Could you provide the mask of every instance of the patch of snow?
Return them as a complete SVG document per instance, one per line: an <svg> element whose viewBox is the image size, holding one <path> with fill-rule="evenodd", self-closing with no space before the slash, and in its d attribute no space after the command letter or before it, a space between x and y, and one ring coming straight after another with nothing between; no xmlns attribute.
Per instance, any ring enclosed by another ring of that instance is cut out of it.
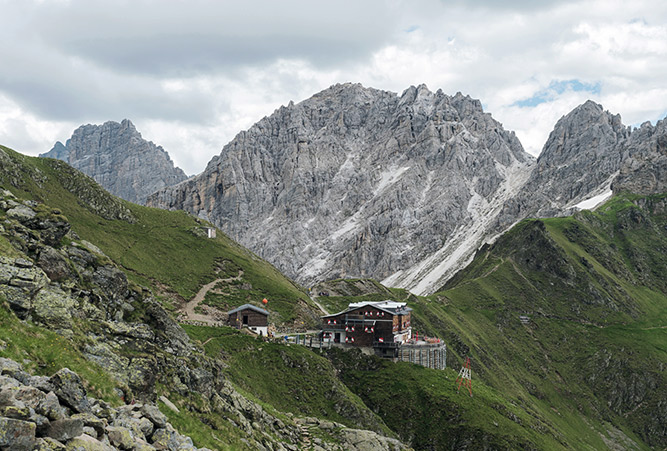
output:
<svg viewBox="0 0 667 451"><path fill-rule="evenodd" d="M620 171L616 171L596 190L595 190L590 193L588 198L580 201L575 204L571 203L568 208L574 207L580 210L587 209L593 209L610 198L612 194L611 185L614 179L616 178Z"/></svg>
<svg viewBox="0 0 667 451"><path fill-rule="evenodd" d="M581 210L586 209L591 210L598 206L604 202L612 196L612 190L607 191L580 202L573 207L577 208Z"/></svg>

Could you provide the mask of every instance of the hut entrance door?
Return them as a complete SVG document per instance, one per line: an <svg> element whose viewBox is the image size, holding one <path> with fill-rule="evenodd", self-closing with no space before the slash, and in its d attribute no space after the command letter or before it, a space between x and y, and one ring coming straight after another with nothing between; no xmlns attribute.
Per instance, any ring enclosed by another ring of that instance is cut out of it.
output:
<svg viewBox="0 0 667 451"><path fill-rule="evenodd" d="M340 343L341 334L337 332L336 332L334 336L334 342L336 343Z"/></svg>
<svg viewBox="0 0 667 451"><path fill-rule="evenodd" d="M243 325L248 325L248 315L243 315L243 317L242 321Z"/></svg>

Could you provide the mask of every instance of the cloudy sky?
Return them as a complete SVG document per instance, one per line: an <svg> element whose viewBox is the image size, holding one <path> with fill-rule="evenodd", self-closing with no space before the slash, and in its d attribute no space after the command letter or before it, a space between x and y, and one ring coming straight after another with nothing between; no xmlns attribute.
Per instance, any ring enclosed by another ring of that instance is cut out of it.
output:
<svg viewBox="0 0 667 451"><path fill-rule="evenodd" d="M129 118L145 137L162 146L189 175L201 172L210 158L238 133L291 100L300 101L333 84L350 81L399 93L409 86L423 83L452 95L459 91L481 100L485 108L508 129L515 130L526 149L537 156L556 120L587 99L595 100L614 113L620 113L628 126L667 117L667 2L660 0L613 1L491 0L350 1L276 0L253 1L79 0L0 0L2 23L0 46L0 143L33 156L48 151L57 140L65 141L79 125Z"/></svg>

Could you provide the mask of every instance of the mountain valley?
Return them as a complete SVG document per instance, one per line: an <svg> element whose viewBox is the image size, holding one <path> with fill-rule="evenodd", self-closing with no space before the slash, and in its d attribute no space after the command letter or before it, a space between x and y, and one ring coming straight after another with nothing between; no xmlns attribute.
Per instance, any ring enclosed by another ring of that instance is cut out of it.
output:
<svg viewBox="0 0 667 451"><path fill-rule="evenodd" d="M352 84L336 85L300 103L281 108L229 142L201 174L188 179L176 170L164 150L143 140L129 121L80 128L69 142L36 159L0 146L0 449L440 450L449 449L662 449L667 447L667 147L666 120L632 129L594 102L586 102L559 120L537 160L525 152L516 136L484 112L478 100L412 86L400 95ZM295 343L294 337L316 337L324 314L344 311L350 303L386 300L404 303L412 309L412 332L444 341L447 350L444 371L378 357L348 346L311 348ZM225 312L248 303L266 309L274 340L228 326ZM172 176L157 183L141 178L141 166L128 143L156 151ZM472 396L457 388L457 375L466 358L472 359ZM117 141L130 158L116 165L107 144ZM135 191L110 194L108 186L132 186ZM65 390L59 385L64 374L76 382ZM23 442L13 441L1 432L11 428ZM106 174L108 185L97 184L95 174Z"/></svg>

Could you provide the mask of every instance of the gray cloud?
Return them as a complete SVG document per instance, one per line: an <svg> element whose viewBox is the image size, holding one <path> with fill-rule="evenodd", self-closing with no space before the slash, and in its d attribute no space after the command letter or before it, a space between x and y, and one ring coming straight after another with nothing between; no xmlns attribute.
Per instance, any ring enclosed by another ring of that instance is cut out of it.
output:
<svg viewBox="0 0 667 451"><path fill-rule="evenodd" d="M242 65L265 64L279 58L304 58L324 66L338 65L342 62L361 58L385 43L393 33L395 22L399 19L378 1L340 1L328 6L318 2L290 0L277 2L272 0L236 2L189 1L186 6L179 2L134 1L121 7L115 2L107 2L76 0L35 10L30 27L47 40L49 46L70 55L82 58L100 65L133 73L167 76L189 76Z"/></svg>
<svg viewBox="0 0 667 451"><path fill-rule="evenodd" d="M108 117L140 117L198 123L214 121L214 115L227 110L223 82L215 96L210 90L193 88L176 91L165 88L164 83L174 79L184 80L193 86L200 78L236 80L244 78L249 68L264 67L282 59L300 59L325 69L363 60L389 40L400 17L378 1L358 2L347 0L328 6L306 0L229 2L193 0L186 3L175 1L117 1L72 0L55 2L5 1L0 6L8 26L2 31L13 38L0 40L0 59L4 62L0 75L0 90L27 109L47 119L62 120L103 120Z"/></svg>
<svg viewBox="0 0 667 451"><path fill-rule="evenodd" d="M163 146L188 173L195 173L235 135L283 104L304 99L334 83L350 81L397 92L422 82L451 94L460 91L481 99L488 109L537 153L556 119L590 95L614 112L619 112L632 123L653 118L667 106L667 3L656 0L615 1L601 0L560 1L428 0L413 2L406 0L345 0L327 3L308 0L203 1L135 0L0 0L3 38L0 42L0 143L20 143L19 150L34 153L47 151L56 139L65 140L77 125L130 118L148 138ZM599 86L595 92L563 90L532 106L526 99L538 98L551 85L569 81Z"/></svg>
<svg viewBox="0 0 667 451"><path fill-rule="evenodd" d="M468 9L474 9L478 10L482 9L493 10L512 11L533 12L537 10L547 10L554 7L569 3L577 3L582 0L504 0L500 1L496 0L441 0L443 5L448 6L464 7Z"/></svg>

